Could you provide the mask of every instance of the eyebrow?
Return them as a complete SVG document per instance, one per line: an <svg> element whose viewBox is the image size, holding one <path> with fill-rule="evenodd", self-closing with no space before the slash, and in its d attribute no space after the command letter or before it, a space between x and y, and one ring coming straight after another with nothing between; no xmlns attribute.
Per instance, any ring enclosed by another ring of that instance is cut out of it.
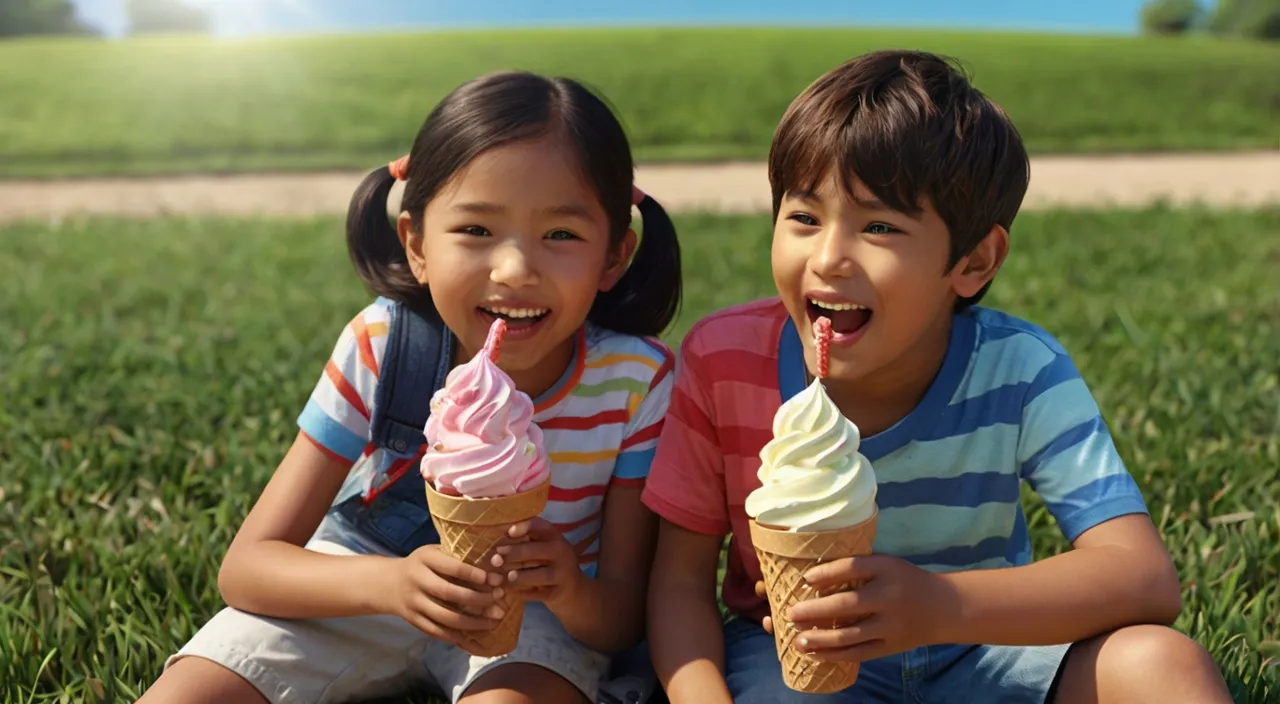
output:
<svg viewBox="0 0 1280 704"><path fill-rule="evenodd" d="M458 203L453 205L449 208L454 211L479 215L492 214L501 214L507 211L506 207L496 203L478 201ZM562 204L543 209L542 214L555 216L570 217L586 220L592 220L590 212L586 207L576 204Z"/></svg>
<svg viewBox="0 0 1280 704"><path fill-rule="evenodd" d="M876 198L861 198L854 194L850 194L850 198L858 205L866 209L887 211L894 210Z"/></svg>
<svg viewBox="0 0 1280 704"><path fill-rule="evenodd" d="M861 198L854 194L849 194L850 199L858 206L863 209L900 215L917 222L921 221L921 216L897 210L889 206L877 198ZM803 189L788 192L786 197L807 202L811 204L821 204L822 200L818 194L812 190Z"/></svg>

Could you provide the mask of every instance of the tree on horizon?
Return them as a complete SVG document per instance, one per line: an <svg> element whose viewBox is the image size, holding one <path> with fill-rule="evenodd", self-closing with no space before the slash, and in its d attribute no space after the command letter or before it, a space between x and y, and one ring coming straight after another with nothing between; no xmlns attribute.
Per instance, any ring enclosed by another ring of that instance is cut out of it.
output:
<svg viewBox="0 0 1280 704"><path fill-rule="evenodd" d="M0 0L0 38L36 35L69 35L78 36L99 34L96 29L84 23L79 17L71 0Z"/></svg>

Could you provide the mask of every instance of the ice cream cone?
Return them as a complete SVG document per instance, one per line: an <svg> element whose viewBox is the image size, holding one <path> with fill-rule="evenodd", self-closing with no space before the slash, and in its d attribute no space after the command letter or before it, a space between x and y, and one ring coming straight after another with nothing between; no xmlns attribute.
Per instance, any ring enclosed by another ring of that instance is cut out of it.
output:
<svg viewBox="0 0 1280 704"><path fill-rule="evenodd" d="M828 693L844 690L853 685L858 676L859 664L855 662L825 662L817 660L792 647L798 631L785 615L791 606L797 603L851 590L860 585L851 583L820 591L811 588L804 581L804 574L815 565L840 558L870 554L876 531L878 511L867 520L849 528L816 532L791 531L769 527L750 520L751 539L760 563L770 606L777 650L785 683L793 690L809 693ZM836 628L850 624L823 624Z"/></svg>
<svg viewBox="0 0 1280 704"><path fill-rule="evenodd" d="M426 492L428 506L440 538L441 550L466 563L488 571L494 571L490 561L496 546L506 536L510 525L539 516L545 508L549 494L550 483L549 479L536 488L513 495L492 498L476 499L440 494L428 482ZM498 603L505 612L504 618L490 631L468 632L469 638L461 647L471 654L484 657L493 657L511 652L517 644L522 622L524 603L506 594Z"/></svg>

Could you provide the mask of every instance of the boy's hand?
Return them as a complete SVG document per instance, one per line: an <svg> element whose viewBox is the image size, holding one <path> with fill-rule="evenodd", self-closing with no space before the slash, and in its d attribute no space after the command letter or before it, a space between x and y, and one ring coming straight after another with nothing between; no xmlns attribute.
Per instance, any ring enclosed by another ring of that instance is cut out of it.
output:
<svg viewBox="0 0 1280 704"><path fill-rule="evenodd" d="M388 610L434 638L456 645L465 642L464 631L480 631L492 629L503 615L503 611L495 602L492 582L500 581L496 575L491 575L480 569L466 564L440 551L438 545L429 545L418 549L406 557L396 561L393 587L390 591L391 603Z"/></svg>
<svg viewBox="0 0 1280 704"><path fill-rule="evenodd" d="M795 647L822 660L867 661L934 643L934 627L947 615L951 596L942 578L898 558L880 555L841 559L812 568L805 575L806 581L816 589L828 588L852 581L869 580L855 590L795 604L787 615L803 633L795 642ZM833 622L850 625L834 629L820 627ZM763 593L763 583L756 583L757 594ZM772 625L767 618L765 628L772 633Z"/></svg>
<svg viewBox="0 0 1280 704"><path fill-rule="evenodd" d="M513 525L509 531L511 542L497 546L492 562L495 568L507 567L505 590L520 598L546 603L550 607L571 600L581 580L586 579L579 567L578 554L554 525L539 517Z"/></svg>

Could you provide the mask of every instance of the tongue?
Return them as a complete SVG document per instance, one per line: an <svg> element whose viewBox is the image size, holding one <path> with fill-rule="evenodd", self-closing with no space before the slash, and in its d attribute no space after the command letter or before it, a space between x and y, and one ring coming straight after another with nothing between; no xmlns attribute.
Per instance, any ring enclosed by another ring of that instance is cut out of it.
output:
<svg viewBox="0 0 1280 704"><path fill-rule="evenodd" d="M839 334L848 334L856 331L866 324L870 317L870 311L865 309L854 309L856 310L825 311L832 323L832 332Z"/></svg>

